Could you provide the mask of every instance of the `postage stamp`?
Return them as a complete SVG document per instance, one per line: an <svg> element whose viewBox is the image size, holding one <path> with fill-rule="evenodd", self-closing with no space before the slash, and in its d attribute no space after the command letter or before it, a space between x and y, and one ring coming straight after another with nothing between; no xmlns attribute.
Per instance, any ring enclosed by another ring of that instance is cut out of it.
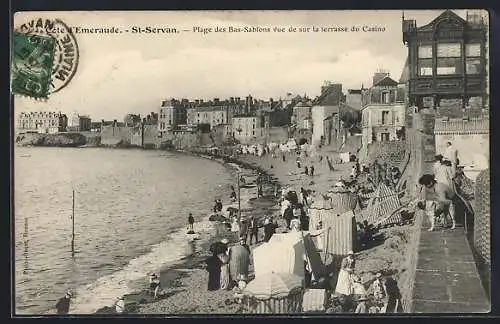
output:
<svg viewBox="0 0 500 324"><path fill-rule="evenodd" d="M51 37L18 33L14 33L13 42L12 73L12 92L37 98L47 98L51 81L52 69L54 58L55 40Z"/></svg>
<svg viewBox="0 0 500 324"><path fill-rule="evenodd" d="M34 19L15 28L12 64L12 93L27 96L38 99L47 99L50 94L57 92L66 87L76 74L79 58L79 49L75 36L70 28L60 19ZM34 79L33 74L36 74L38 79ZM45 71L41 75L40 68Z"/></svg>

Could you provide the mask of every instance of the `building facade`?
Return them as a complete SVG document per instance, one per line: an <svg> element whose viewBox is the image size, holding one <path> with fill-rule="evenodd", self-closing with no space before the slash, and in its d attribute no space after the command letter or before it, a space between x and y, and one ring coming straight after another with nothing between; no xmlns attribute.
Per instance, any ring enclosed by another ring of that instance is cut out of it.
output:
<svg viewBox="0 0 500 324"><path fill-rule="evenodd" d="M60 132L66 132L68 124L68 119L66 115L61 113L51 112L28 112L30 113L21 112L17 124L17 128L18 132L26 132L47 133L52 134Z"/></svg>
<svg viewBox="0 0 500 324"><path fill-rule="evenodd" d="M395 141L404 139L404 130L406 114L404 98L398 98L398 82L392 79L389 74L381 75L380 72L376 72L373 79L374 83L365 93L363 98L364 106L362 110L362 145L365 147L373 142Z"/></svg>
<svg viewBox="0 0 500 324"><path fill-rule="evenodd" d="M417 27L415 20L403 19L403 42L408 46L408 58L409 62L408 85L409 104L420 108L431 108L438 109L442 100L455 99L459 100L458 110L467 108L470 101L478 102L482 108L487 100L487 47L487 33L488 27L485 21L476 14L471 15L467 14L467 19L462 18L450 10L445 10L441 15L425 26Z"/></svg>
<svg viewBox="0 0 500 324"><path fill-rule="evenodd" d="M91 123L91 119L90 117L85 115L81 115L77 113L74 113L68 121L68 125L67 129L68 131L77 132L82 132L91 131L92 126Z"/></svg>
<svg viewBox="0 0 500 324"><path fill-rule="evenodd" d="M310 129L312 125L311 124L311 117L312 119L311 113L312 105L308 104L309 103L299 102L293 109L292 119L291 122L296 125L296 129Z"/></svg>
<svg viewBox="0 0 500 324"><path fill-rule="evenodd" d="M322 145L329 144L332 138L336 138L336 133L334 129L338 123L339 106L327 105L314 105L311 110L312 126L312 143L316 145Z"/></svg>
<svg viewBox="0 0 500 324"><path fill-rule="evenodd" d="M177 129L179 125L185 124L187 120L187 110L182 104L182 103L175 99L169 99L163 101L161 106L159 110L158 119L158 128L159 136L161 136L167 132L171 132Z"/></svg>
<svg viewBox="0 0 500 324"><path fill-rule="evenodd" d="M231 125L232 127L232 133L233 137L241 143L245 144L250 143L254 143L262 139L265 134L262 118L260 117L251 117L233 117Z"/></svg>

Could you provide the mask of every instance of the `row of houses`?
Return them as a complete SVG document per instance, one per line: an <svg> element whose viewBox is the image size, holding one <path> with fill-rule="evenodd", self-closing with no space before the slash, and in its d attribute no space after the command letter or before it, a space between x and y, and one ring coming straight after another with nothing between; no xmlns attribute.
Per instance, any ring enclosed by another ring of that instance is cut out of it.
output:
<svg viewBox="0 0 500 324"><path fill-rule="evenodd" d="M43 112L21 112L17 121L17 131L23 133L43 133L52 134L62 132L80 132L91 131L92 127L91 117L74 113L69 119L66 114L59 112L41 111Z"/></svg>

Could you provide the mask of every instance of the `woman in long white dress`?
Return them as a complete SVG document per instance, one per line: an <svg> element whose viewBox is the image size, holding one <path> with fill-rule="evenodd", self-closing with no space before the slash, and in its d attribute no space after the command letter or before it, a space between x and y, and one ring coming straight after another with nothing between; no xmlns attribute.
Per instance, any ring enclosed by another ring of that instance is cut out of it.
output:
<svg viewBox="0 0 500 324"><path fill-rule="evenodd" d="M228 290L230 286L230 279L229 260L229 256L227 255L227 251L218 254L218 258L220 259L221 263L220 284L220 289L224 290Z"/></svg>
<svg viewBox="0 0 500 324"><path fill-rule="evenodd" d="M339 273L335 290L336 293L347 296L351 295L353 293L352 282L351 278L354 271L355 266L355 262L354 255L353 251L349 251L348 256L342 260L341 267Z"/></svg>

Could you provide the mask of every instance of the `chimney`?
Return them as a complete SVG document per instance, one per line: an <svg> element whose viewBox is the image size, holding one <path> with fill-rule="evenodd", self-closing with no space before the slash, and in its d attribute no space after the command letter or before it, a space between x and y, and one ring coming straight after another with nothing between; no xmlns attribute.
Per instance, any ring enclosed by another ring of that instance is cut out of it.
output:
<svg viewBox="0 0 500 324"><path fill-rule="evenodd" d="M374 72L373 79L373 84L371 85L374 85L381 80L387 76L389 76L389 73L386 71L380 70L375 73Z"/></svg>

